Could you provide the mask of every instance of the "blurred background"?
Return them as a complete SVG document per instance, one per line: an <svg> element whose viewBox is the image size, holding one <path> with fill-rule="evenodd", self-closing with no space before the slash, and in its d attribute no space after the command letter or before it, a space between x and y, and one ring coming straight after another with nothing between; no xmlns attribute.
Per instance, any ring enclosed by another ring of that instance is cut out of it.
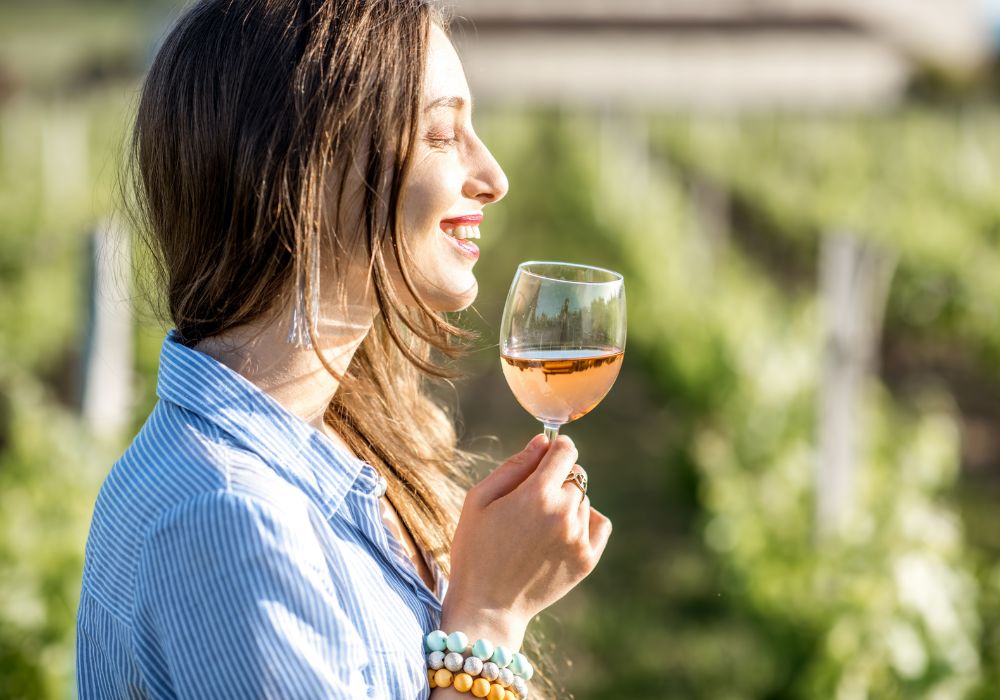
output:
<svg viewBox="0 0 1000 700"><path fill-rule="evenodd" d="M562 682L580 699L1000 698L1000 76L1000 3L995 0L547 0L467 0L454 3L453 31L477 101L476 126L509 175L511 191L483 225L480 298L461 321L481 333L458 389L464 443L500 457L518 449L538 428L511 397L500 372L496 343L502 303L518 261L555 259L609 266L626 274L630 324L624 370L611 394L592 414L567 427L590 474L592 503L615 521L615 532L600 566L581 586L539 620L553 644ZM72 698L74 621L85 536L99 483L154 402L157 355L164 331L135 295L128 232L114 219L116 174L141 75L183 2L4 0L0 7L0 698Z"/></svg>

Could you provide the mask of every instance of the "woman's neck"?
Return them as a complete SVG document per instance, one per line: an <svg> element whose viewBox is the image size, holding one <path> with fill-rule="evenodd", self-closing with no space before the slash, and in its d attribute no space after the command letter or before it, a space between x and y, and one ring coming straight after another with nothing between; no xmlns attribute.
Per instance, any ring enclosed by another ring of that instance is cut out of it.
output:
<svg viewBox="0 0 1000 700"><path fill-rule="evenodd" d="M298 347L288 342L289 319L283 315L271 321L250 323L203 340L196 345L195 349L206 354L243 376L280 403L283 407L343 445L343 440L328 430L324 422L325 411L339 388L340 381L326 369L314 349ZM319 351L329 366L341 376L345 373L357 349L371 328L375 311L353 307L350 312L342 312L335 317L325 316L319 325Z"/></svg>

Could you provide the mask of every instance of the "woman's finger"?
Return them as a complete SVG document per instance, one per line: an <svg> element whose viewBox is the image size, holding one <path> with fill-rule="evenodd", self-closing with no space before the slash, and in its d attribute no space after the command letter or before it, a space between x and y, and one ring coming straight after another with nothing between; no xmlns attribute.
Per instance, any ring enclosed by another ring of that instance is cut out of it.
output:
<svg viewBox="0 0 1000 700"><path fill-rule="evenodd" d="M579 536L582 541L589 542L590 538L589 532L590 528L590 498L584 494L579 503L577 509L577 522L580 523L580 534Z"/></svg>
<svg viewBox="0 0 1000 700"><path fill-rule="evenodd" d="M595 560L600 558L608 542L612 529L612 525L610 520L594 508L590 508L588 523L589 528L588 535L591 545L591 549L595 556Z"/></svg>
<svg viewBox="0 0 1000 700"><path fill-rule="evenodd" d="M538 483L542 490L551 492L562 487L565 478L570 472L578 456L577 450L571 439L561 434L552 443L529 479Z"/></svg>
<svg viewBox="0 0 1000 700"><path fill-rule="evenodd" d="M515 489L535 470L544 455L549 442L545 435L540 434L533 437L522 451L514 455L495 469L473 488L477 498L481 499L482 505L486 505L506 495Z"/></svg>

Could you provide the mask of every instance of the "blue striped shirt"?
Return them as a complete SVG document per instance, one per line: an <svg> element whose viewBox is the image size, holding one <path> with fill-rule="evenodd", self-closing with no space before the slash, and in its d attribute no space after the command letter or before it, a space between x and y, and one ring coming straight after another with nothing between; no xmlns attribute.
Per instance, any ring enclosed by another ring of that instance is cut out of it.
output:
<svg viewBox="0 0 1000 700"><path fill-rule="evenodd" d="M98 496L88 541L77 625L77 679L80 698L196 698L211 697L336 698L425 698L429 695L421 636L438 626L447 582L431 560L437 591L429 591L402 547L382 521L377 493L377 474L370 466L348 454L241 376L206 355L179 344L170 333L162 348L157 392L159 400L143 428L106 478Z"/></svg>

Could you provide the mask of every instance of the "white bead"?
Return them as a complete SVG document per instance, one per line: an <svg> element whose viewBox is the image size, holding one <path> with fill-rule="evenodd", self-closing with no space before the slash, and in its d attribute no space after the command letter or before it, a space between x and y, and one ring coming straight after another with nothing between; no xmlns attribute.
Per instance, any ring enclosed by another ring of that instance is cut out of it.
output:
<svg viewBox="0 0 1000 700"><path fill-rule="evenodd" d="M513 682L514 676L513 672L508 668L503 668L499 670L498 680L499 684L505 688L509 687Z"/></svg>
<svg viewBox="0 0 1000 700"><path fill-rule="evenodd" d="M524 679L516 675L513 680L513 686L514 690L521 699L522 700L526 700L528 692L527 683Z"/></svg>
<svg viewBox="0 0 1000 700"><path fill-rule="evenodd" d="M444 658L444 667L448 670L454 673L459 671L462 669L464 660L462 654L455 652L449 652Z"/></svg>
<svg viewBox="0 0 1000 700"><path fill-rule="evenodd" d="M494 662L484 662L480 676L491 682L496 680L498 678L500 669Z"/></svg>
<svg viewBox="0 0 1000 700"><path fill-rule="evenodd" d="M427 657L427 663L429 668L436 670L440 669L444 666L445 656L442 651L431 651Z"/></svg>
<svg viewBox="0 0 1000 700"><path fill-rule="evenodd" d="M469 674L471 676L475 677L480 675L483 669L484 664L482 660L474 656L466 657L464 664L464 672Z"/></svg>

